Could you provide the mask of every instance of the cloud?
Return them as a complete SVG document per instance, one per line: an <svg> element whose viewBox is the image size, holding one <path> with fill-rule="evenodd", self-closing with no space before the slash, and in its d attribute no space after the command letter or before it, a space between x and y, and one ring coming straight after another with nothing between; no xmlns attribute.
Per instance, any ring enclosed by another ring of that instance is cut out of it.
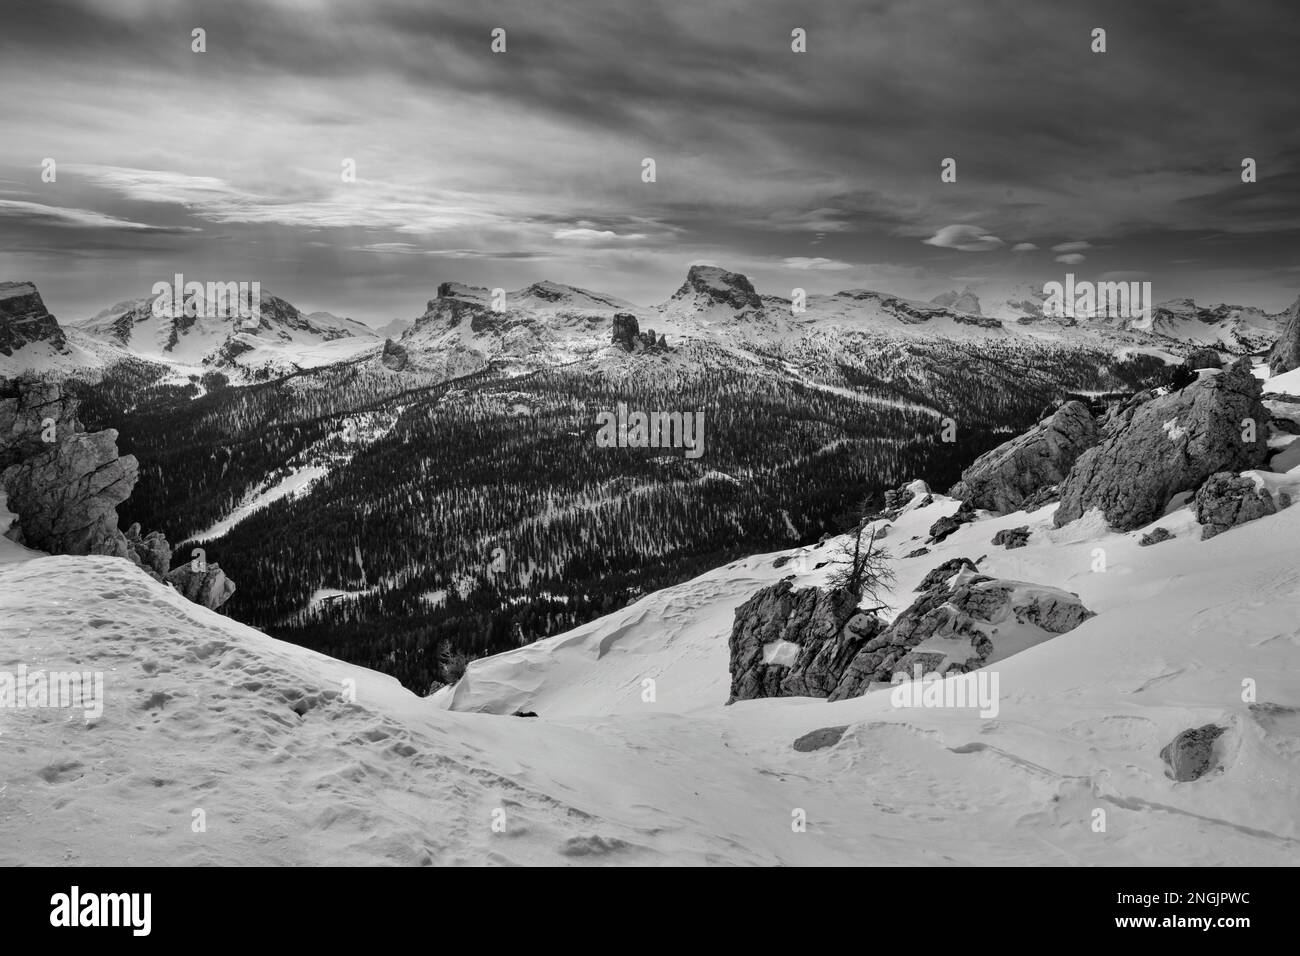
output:
<svg viewBox="0 0 1300 956"><path fill-rule="evenodd" d="M69 207L58 207L32 202L12 200L0 200L0 217L22 220L29 224L82 229L107 229L154 233L169 233L200 232L197 228L176 226L158 226L124 219L89 210Z"/></svg>
<svg viewBox="0 0 1300 956"><path fill-rule="evenodd" d="M1051 246L1052 251L1060 253L1067 253L1080 252L1092 248L1091 244L1086 241L1070 241Z"/></svg>
<svg viewBox="0 0 1300 956"><path fill-rule="evenodd" d="M935 235L922 241L927 244L943 248L952 248L969 252L979 252L992 251L1003 246L1004 242L980 227L969 225L948 225L938 230Z"/></svg>
<svg viewBox="0 0 1300 956"><path fill-rule="evenodd" d="M820 257L811 258L803 257L785 257L782 262L785 267L799 270L838 271L853 269L853 265L846 262Z"/></svg>
<svg viewBox="0 0 1300 956"><path fill-rule="evenodd" d="M1013 252L1024 252L1036 250L1040 247L1031 242L1021 242L1013 246L1011 250Z"/></svg>
<svg viewBox="0 0 1300 956"><path fill-rule="evenodd" d="M1072 265L1080 264L1086 260L1086 256L1078 253L1069 253L1055 257L1055 261L1063 264Z"/></svg>
<svg viewBox="0 0 1300 956"><path fill-rule="evenodd" d="M565 241L590 242L635 241L649 238L643 233L619 234L611 230L602 230L580 226L579 227L558 229L551 234L554 239Z"/></svg>

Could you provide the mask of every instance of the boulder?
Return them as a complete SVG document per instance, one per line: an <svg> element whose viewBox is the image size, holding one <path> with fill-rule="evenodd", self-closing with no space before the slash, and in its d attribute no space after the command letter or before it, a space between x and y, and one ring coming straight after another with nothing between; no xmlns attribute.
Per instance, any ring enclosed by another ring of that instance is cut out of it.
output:
<svg viewBox="0 0 1300 956"><path fill-rule="evenodd" d="M1004 545L1007 550L1021 548L1026 546L1031 533L1027 525L1015 528L1002 530L996 533L991 543L995 545Z"/></svg>
<svg viewBox="0 0 1300 956"><path fill-rule="evenodd" d="M235 592L236 586L215 563L207 563L198 565L203 570L196 570L194 562L187 562L165 574L165 580L187 599L214 610L222 606Z"/></svg>
<svg viewBox="0 0 1300 956"><path fill-rule="evenodd" d="M1300 367L1300 297L1291 308L1291 316L1269 355L1268 363L1271 375L1282 374Z"/></svg>
<svg viewBox="0 0 1300 956"><path fill-rule="evenodd" d="M956 512L952 515L941 518L932 524L929 530L930 539L926 543L940 543L963 525L975 520L975 507L969 502L963 501Z"/></svg>
<svg viewBox="0 0 1300 956"><path fill-rule="evenodd" d="M819 728L800 737L793 742L793 749L798 752L810 752L831 747L838 743L847 729L849 725L841 725L832 727Z"/></svg>
<svg viewBox="0 0 1300 956"><path fill-rule="evenodd" d="M1061 485L1061 502L1053 518L1057 528L1075 520L1094 507L1100 509L1111 526L1119 530L1133 530L1159 518L1173 495L1195 489L1209 476L1220 471L1242 471L1261 466L1267 457L1270 413L1260 401L1261 385L1251 373L1249 359L1241 358L1220 375L1204 377L1181 391L1126 404L1109 424L1110 435L1081 455ZM1245 420L1254 421L1254 441L1246 441Z"/></svg>
<svg viewBox="0 0 1300 956"><path fill-rule="evenodd" d="M926 590L880 634L863 644L829 698L833 701L864 694L874 682L890 682L898 672L913 678L917 669L924 674L967 673L1005 655L997 652L1000 639L1008 639L1011 652L1071 630L1094 615L1076 595L1059 589L981 575L970 568L964 568Z"/></svg>
<svg viewBox="0 0 1300 956"><path fill-rule="evenodd" d="M813 587L795 589L788 578L762 589L737 610L729 643L731 683L729 702L765 697L805 696L824 697L831 692L848 663L864 643L876 635L883 625L874 615L857 612L858 597L845 590Z"/></svg>
<svg viewBox="0 0 1300 956"><path fill-rule="evenodd" d="M1027 499L1044 489L1062 481L1083 452L1097 444L1101 436L1098 426L1087 406L1078 401L1070 401L1031 429L979 457L962 475L961 479L949 492L950 496L964 500L975 507L1003 515L1019 510Z"/></svg>
<svg viewBox="0 0 1300 956"><path fill-rule="evenodd" d="M1202 541L1211 538L1240 524L1276 513L1278 509L1269 490L1257 488L1251 479L1228 472L1221 472L1211 476L1198 491L1195 497L1196 519L1202 526Z"/></svg>
<svg viewBox="0 0 1300 956"><path fill-rule="evenodd" d="M1166 528L1162 527L1157 527L1150 532L1143 535L1139 542L1140 546L1146 547L1174 539L1176 536Z"/></svg>
<svg viewBox="0 0 1300 956"><path fill-rule="evenodd" d="M1160 756L1169 768L1168 774L1174 779L1181 782L1196 780L1220 765L1215 753L1215 743L1227 729L1210 723L1201 727L1182 731L1160 751Z"/></svg>

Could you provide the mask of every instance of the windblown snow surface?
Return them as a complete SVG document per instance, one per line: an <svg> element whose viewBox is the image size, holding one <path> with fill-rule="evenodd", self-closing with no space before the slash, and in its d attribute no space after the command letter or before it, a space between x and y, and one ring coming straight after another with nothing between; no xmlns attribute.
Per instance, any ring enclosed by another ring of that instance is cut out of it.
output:
<svg viewBox="0 0 1300 956"><path fill-rule="evenodd" d="M1300 648L1300 506L1203 541L1189 509L1174 510L1158 522L1178 537L1155 547L1138 547L1141 532L1110 533L1096 514L1055 531L1049 508L966 524L923 558L897 559L896 613L925 573L951 556L981 557L983 573L1075 591L1098 616L999 662L1000 711L894 707L889 688L835 704L815 699L759 700L728 705L728 638L736 606L793 570L800 584L822 583L827 570L814 567L836 543L786 552L795 558L777 570L774 553L736 561L566 634L473 664L461 684L423 700L390 678L277 640L192 603L120 558L40 556L0 538L0 671L91 669L105 674L105 707L98 719L69 710L0 708L0 864L1106 864L1293 865L1300 856L1300 709ZM1165 774L1159 750L1182 730L1214 722L1230 729L1219 741L1223 770L1178 784ZM937 494L931 506L909 508L890 528L886 542L897 556L919 546L930 524L958 504ZM842 725L848 729L835 746L802 754L791 743L811 730ZM997 530L1028 524L1029 546L1009 552L988 543ZM1299 469L1266 479L1274 489L1300 490ZM1248 679L1271 708L1251 709L1242 697Z"/></svg>

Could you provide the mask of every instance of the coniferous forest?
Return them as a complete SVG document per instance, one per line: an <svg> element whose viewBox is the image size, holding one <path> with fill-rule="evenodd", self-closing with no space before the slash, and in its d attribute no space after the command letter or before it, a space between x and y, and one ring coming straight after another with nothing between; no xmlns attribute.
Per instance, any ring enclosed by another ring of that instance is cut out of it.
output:
<svg viewBox="0 0 1300 956"><path fill-rule="evenodd" d="M1054 346L902 342L865 336L800 343L798 354L770 354L757 369L739 368L702 348L683 363L628 356L628 369L554 368L526 372L490 367L450 382L356 362L235 388L215 374L182 385L158 383L142 368L118 365L100 382L78 386L87 428L117 427L119 448L140 460L140 481L120 518L166 533L180 563L199 545L239 586L223 612L286 640L393 675L421 694L456 679L468 661L565 631L655 591L746 555L812 542L842 528L857 505L920 475L944 491L976 456L1037 421L1043 408L1069 390L1136 390L1164 375L1160 359ZM678 448L598 448L596 415L621 403L646 411L696 411L704 415L704 454L691 460ZM293 476L315 479L215 535L204 534L242 505Z"/></svg>

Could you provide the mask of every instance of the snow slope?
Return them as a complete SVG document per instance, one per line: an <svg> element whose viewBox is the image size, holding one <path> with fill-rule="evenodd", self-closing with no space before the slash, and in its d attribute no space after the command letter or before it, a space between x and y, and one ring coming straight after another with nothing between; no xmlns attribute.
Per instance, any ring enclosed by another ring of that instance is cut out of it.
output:
<svg viewBox="0 0 1300 956"><path fill-rule="evenodd" d="M1090 519L1052 530L1050 508L967 524L923 557L898 561L894 609L906 606L921 575L948 557L986 555L982 571L1078 592L1098 617L998 663L1001 712L987 720L973 710L893 707L888 689L834 704L812 699L755 700L727 707L727 638L734 609L760 587L794 571L803 584L824 579L815 565L835 543L789 552L795 560L776 570L773 555L751 557L655 594L573 632L471 665L463 684L421 700L389 678L275 640L189 602L119 558L36 557L0 539L0 670L73 667L105 673L104 715L90 721L64 710L0 709L0 864L508 864L1293 864L1300 856L1300 709L1300 659L1300 506L1202 542L1185 508L1161 520L1178 538L1148 549ZM1188 784L1168 780L1158 752L1179 731L1214 721L1231 728L1222 740L1226 770ZM957 503L938 495L932 505L900 515L885 541L899 555ZM809 754L792 750L795 738L830 725L848 728L838 744ZM998 529L1023 524L1034 530L1026 548L1005 552L987 543ZM1248 677L1277 709L1252 711L1241 698ZM537 720L502 716L518 708L537 711ZM1300 473L1270 478L1295 490ZM192 829L196 809L205 812L206 831ZM1092 828L1097 809L1105 810L1105 832ZM656 683L653 702L643 697L647 677ZM807 831L791 827L802 811Z"/></svg>

